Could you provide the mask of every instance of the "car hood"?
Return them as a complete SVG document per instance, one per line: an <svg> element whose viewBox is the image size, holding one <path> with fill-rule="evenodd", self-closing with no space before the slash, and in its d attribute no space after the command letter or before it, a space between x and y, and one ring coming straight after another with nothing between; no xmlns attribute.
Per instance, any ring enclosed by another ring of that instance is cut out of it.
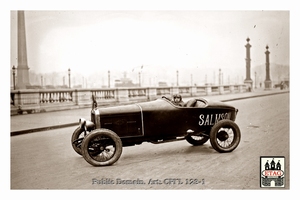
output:
<svg viewBox="0 0 300 200"><path fill-rule="evenodd" d="M105 115L120 114L124 114L140 112L140 107L136 104L132 104L130 105L124 105L108 107L103 108L99 108L100 112L101 115Z"/></svg>

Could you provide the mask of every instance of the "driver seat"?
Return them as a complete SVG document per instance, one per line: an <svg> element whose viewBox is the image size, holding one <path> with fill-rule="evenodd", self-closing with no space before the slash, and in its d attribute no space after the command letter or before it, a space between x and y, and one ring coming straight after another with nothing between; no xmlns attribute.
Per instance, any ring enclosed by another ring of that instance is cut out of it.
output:
<svg viewBox="0 0 300 200"><path fill-rule="evenodd" d="M185 105L185 107L195 107L195 106L197 102L197 100L195 99L191 99L187 101Z"/></svg>

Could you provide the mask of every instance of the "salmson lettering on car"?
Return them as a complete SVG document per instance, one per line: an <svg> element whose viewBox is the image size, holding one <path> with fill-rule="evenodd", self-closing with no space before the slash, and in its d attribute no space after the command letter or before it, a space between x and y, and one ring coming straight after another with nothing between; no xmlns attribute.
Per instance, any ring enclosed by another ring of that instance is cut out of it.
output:
<svg viewBox="0 0 300 200"><path fill-rule="evenodd" d="M184 140L193 145L202 145L209 140L213 148L220 153L231 152L238 146L241 138L241 134L238 125L234 122L236 118L238 110L232 106L221 102L213 102L203 98L191 99L180 106L177 105L168 98L164 96L156 100L128 105L122 105L111 107L97 107L96 96L92 96L93 100L91 114L91 120L87 120L82 118L79 119L79 125L74 132L71 138L72 148L80 155L82 155L87 162L94 166L104 166L114 164L121 156L123 147L141 144L144 142L150 142L156 144L173 141Z"/></svg>

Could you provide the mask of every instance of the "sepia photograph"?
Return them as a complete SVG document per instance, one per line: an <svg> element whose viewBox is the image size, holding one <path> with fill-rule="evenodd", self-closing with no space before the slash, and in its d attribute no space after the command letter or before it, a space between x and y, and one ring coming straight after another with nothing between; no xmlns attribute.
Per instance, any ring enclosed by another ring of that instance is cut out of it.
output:
<svg viewBox="0 0 300 200"><path fill-rule="evenodd" d="M222 9L218 6L204 9L199 6L184 8L178 3L173 6L161 6L157 9L148 4L137 8L123 5L84 9L79 6L41 7L12 6L5 12L8 16L8 54L6 70L10 77L7 81L10 92L9 129L8 142L9 178L8 190L12 192L22 190L61 190L126 191L191 191L196 195L210 191L244 191L287 192L294 188L291 173L293 135L291 127L291 110L292 67L291 57L293 13L290 6L275 9L255 8Z"/></svg>

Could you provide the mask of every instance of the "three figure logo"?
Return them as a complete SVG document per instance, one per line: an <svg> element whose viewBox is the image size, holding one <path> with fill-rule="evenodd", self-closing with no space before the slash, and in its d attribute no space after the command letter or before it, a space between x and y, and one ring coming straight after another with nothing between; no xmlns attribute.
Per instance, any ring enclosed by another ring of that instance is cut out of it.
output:
<svg viewBox="0 0 300 200"><path fill-rule="evenodd" d="M261 157L260 158L260 183L261 187L284 187L285 183L284 170L285 163L284 165L285 158L282 156L278 157L280 156L269 157L263 156Z"/></svg>

